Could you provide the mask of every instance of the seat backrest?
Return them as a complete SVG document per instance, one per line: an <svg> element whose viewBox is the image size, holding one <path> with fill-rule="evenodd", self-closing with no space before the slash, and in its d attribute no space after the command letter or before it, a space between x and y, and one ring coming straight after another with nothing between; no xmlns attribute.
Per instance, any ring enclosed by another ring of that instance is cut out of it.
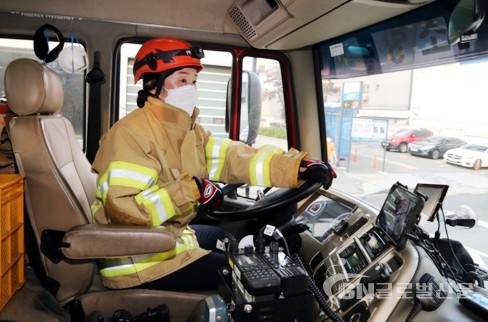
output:
<svg viewBox="0 0 488 322"><path fill-rule="evenodd" d="M36 272L45 286L62 302L70 299L87 291L92 282L96 264L91 261L74 263L64 260L57 263L49 259L41 250L46 244L41 244L42 234L47 230L66 231L75 226L91 222L90 207L95 198L95 183L96 177L77 140L71 122L59 114L63 104L64 94L61 82L57 74L45 65L32 59L23 58L12 61L5 69L5 92L8 104L16 115L9 124L10 137L19 172L25 175L25 206L36 243L34 247L37 255L39 263Z"/></svg>

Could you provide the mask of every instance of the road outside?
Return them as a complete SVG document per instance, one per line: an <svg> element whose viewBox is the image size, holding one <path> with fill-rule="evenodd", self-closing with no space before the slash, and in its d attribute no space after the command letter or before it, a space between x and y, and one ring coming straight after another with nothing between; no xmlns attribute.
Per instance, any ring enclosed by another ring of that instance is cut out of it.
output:
<svg viewBox="0 0 488 322"><path fill-rule="evenodd" d="M488 194L488 168L483 168L477 171L448 164L444 161L412 156L408 153L387 152L382 149L379 142L374 143L352 143L350 158L339 161L335 168L338 174L338 179L332 184L335 188L355 196L379 208L383 204L386 194L391 186L398 181L413 189L417 183L432 183L449 185L449 190L443 204L443 212L457 211L461 205L467 205L477 213L478 225L470 229L447 226L449 238L461 241L480 265L484 267L488 267L488 243L483 241L488 241L488 213L486 205ZM428 222L423 227L430 233L434 233L437 228L437 222ZM443 222L441 228L441 237L446 237Z"/></svg>

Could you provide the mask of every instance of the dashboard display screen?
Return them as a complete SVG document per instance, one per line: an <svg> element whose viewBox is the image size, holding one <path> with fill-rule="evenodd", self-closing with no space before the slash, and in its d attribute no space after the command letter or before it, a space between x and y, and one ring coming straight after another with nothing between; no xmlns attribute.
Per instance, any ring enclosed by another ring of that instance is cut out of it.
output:
<svg viewBox="0 0 488 322"><path fill-rule="evenodd" d="M377 251L377 250L381 249L382 245L380 245L380 244L376 237L372 237L367 241L367 245L368 245L370 249Z"/></svg>
<svg viewBox="0 0 488 322"><path fill-rule="evenodd" d="M428 221L433 221L436 216L448 190L449 186L445 185L435 184L427 184L419 183L414 190L414 192L419 192L423 194L429 198L425 202L424 206L421 213Z"/></svg>
<svg viewBox="0 0 488 322"><path fill-rule="evenodd" d="M392 186L378 215L376 222L377 226L381 229L397 249L402 249L405 245L408 234L419 219L421 210L424 205L424 200L419 196L411 192L406 188L398 183Z"/></svg>
<svg viewBox="0 0 488 322"><path fill-rule="evenodd" d="M363 255L354 242L353 244L349 246L340 253L339 256L343 262L344 267L348 273L358 273L367 266L367 262Z"/></svg>
<svg viewBox="0 0 488 322"><path fill-rule="evenodd" d="M358 254L359 253L355 253L346 259L346 270L351 273L357 273L363 268L361 259Z"/></svg>

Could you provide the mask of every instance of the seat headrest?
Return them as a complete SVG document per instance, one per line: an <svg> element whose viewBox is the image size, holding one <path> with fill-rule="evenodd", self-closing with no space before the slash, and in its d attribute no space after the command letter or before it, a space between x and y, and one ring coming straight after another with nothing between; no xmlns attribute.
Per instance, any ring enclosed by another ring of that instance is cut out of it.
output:
<svg viewBox="0 0 488 322"><path fill-rule="evenodd" d="M17 115L42 114L56 113L60 111L63 105L64 95L62 84L57 74L45 65L31 59L25 58L20 58L9 63L5 71L4 81L6 98L11 110Z"/></svg>

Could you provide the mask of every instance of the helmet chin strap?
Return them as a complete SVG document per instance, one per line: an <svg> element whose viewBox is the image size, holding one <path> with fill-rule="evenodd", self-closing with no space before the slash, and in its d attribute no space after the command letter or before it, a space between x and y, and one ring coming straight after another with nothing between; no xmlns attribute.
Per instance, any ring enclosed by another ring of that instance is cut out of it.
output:
<svg viewBox="0 0 488 322"><path fill-rule="evenodd" d="M167 71L166 72L162 72L158 77L156 84L156 88L155 97L160 97L160 94L163 88L164 81L169 74Z"/></svg>
<svg viewBox="0 0 488 322"><path fill-rule="evenodd" d="M138 107L143 107L147 99L147 97L151 96L156 98L160 98L160 96L163 86L165 80L170 74L174 72L174 70L169 70L159 73L155 80L156 81L148 80L143 84L143 89L138 92L137 103Z"/></svg>
<svg viewBox="0 0 488 322"><path fill-rule="evenodd" d="M161 100L164 100L164 97L160 94L156 96L155 94L156 99L157 98Z"/></svg>

